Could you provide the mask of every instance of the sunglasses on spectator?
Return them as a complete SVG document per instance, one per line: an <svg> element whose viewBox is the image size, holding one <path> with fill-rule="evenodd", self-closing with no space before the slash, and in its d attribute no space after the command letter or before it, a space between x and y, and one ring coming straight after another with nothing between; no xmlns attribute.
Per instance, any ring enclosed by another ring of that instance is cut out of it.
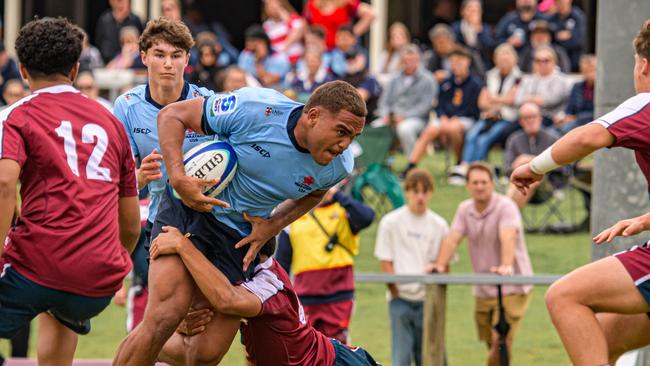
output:
<svg viewBox="0 0 650 366"><path fill-rule="evenodd" d="M80 90L90 90L94 88L94 85L90 84L91 85L77 85L77 88Z"/></svg>
<svg viewBox="0 0 650 366"><path fill-rule="evenodd" d="M534 62L541 63L549 63L553 60L549 58L536 58L535 57Z"/></svg>

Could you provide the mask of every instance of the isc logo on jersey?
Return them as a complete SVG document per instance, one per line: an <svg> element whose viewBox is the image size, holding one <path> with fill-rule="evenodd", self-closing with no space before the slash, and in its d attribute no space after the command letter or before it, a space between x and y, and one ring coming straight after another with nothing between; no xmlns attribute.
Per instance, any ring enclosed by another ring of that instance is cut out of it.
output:
<svg viewBox="0 0 650 366"><path fill-rule="evenodd" d="M228 114L233 112L236 108L237 102L237 97L234 95L222 96L224 97L215 98L211 110L213 116L218 115Z"/></svg>
<svg viewBox="0 0 650 366"><path fill-rule="evenodd" d="M220 179L217 184L204 189L203 193L208 196L215 197L222 192L233 178L237 168L237 157L235 151L227 142L219 141L209 141L196 146L184 154L184 162L186 175L206 180ZM176 197L179 198L174 191Z"/></svg>

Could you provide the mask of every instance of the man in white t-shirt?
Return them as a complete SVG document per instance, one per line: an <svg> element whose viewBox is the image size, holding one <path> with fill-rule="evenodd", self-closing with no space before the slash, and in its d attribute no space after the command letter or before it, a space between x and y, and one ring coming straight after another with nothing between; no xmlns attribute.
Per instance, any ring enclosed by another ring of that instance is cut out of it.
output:
<svg viewBox="0 0 650 366"><path fill-rule="evenodd" d="M407 205L396 209L383 217L379 225L375 250L375 255L381 262L382 271L387 273L404 274L426 274L426 268L431 268L438 254L441 243L449 231L447 221L427 207L434 190L433 178L426 170L414 168L406 175L405 184ZM416 366L421 365L421 355L423 308L425 295L424 285L416 283L388 284L389 309L392 334L392 366L409 366L414 359Z"/></svg>

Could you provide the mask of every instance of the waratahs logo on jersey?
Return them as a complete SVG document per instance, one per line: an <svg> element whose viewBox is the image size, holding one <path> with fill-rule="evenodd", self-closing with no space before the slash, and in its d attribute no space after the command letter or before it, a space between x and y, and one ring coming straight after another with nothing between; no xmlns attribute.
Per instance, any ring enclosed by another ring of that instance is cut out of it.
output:
<svg viewBox="0 0 650 366"><path fill-rule="evenodd" d="M228 95L216 98L215 98L211 108L211 112L213 116L227 114L232 113L236 109L237 103L237 97L234 95Z"/></svg>

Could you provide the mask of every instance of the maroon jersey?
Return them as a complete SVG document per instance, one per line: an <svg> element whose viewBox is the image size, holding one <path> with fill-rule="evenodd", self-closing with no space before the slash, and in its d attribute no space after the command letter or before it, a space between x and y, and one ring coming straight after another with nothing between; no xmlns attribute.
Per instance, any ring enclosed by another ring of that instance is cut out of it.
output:
<svg viewBox="0 0 650 366"><path fill-rule="evenodd" d="M47 287L86 296L96 297L111 296L121 287L122 280L131 268L129 253L120 243L118 228L118 198L137 195L134 161L123 125L106 109L98 103L84 96L71 86L59 85L39 90L0 113L0 159L13 159L21 165L22 212L15 227L8 233L2 261L30 280Z"/></svg>
<svg viewBox="0 0 650 366"><path fill-rule="evenodd" d="M262 308L259 315L248 319L242 327L243 342L251 362L258 366L296 365L307 366L323 365L329 366L333 365L336 357L333 345L329 339L314 329L306 320L303 309L291 284L289 277L282 267L270 257L267 261L257 266L252 280L242 284L249 291L259 297L262 302Z"/></svg>
<svg viewBox="0 0 650 366"><path fill-rule="evenodd" d="M611 147L625 147L634 150L637 163L649 184L650 182L650 93L641 93L628 99L612 111L595 120L593 123L597 123L605 127L617 140Z"/></svg>

